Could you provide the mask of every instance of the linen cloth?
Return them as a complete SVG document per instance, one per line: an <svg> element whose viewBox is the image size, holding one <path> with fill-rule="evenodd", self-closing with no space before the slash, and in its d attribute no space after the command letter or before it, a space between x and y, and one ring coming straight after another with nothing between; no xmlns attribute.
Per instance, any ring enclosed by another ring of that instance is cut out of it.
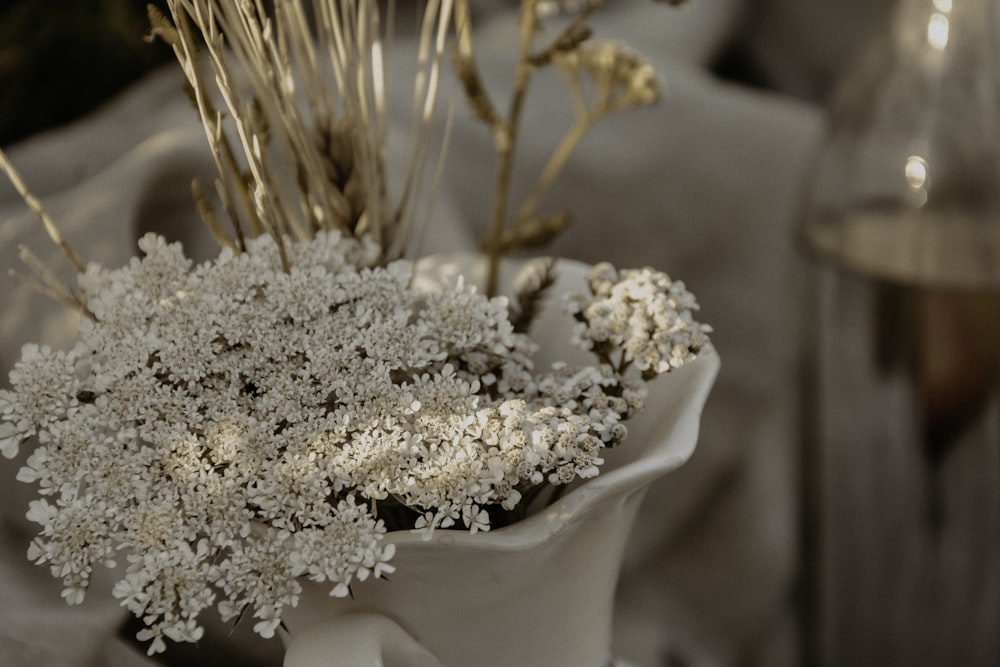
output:
<svg viewBox="0 0 1000 667"><path fill-rule="evenodd" d="M663 664L668 657L702 665L791 663L795 638L790 605L795 573L794 453L796 445L798 328L802 267L795 245L796 208L803 178L822 126L821 108L782 95L720 82L707 69L739 24L743 8L737 0L725 0L670 10L644 3L621 3L598 22L598 35L623 39L653 61L667 85L661 104L606 120L586 139L544 205L569 205L578 213L573 227L546 252L590 261L609 260L621 266L651 265L685 281L701 300L703 321L711 323L724 367L704 413L701 441L692 461L652 490L637 524L621 584L615 653L640 667ZM136 252L135 240L146 231L158 231L202 251L210 245L200 228L188 190L193 176L211 184L213 170L202 130L181 89L181 74L173 66L152 74L92 116L74 125L31 138L8 152L80 257L118 267ZM110 595L111 573L100 575L82 607L67 607L59 596L59 583L23 557L33 527L23 518L33 488L13 481L24 454L16 461L0 461L0 521L0 664L41 667L151 664L118 630L128 615ZM491 150L486 131L460 110L434 222L423 251L444 251L469 247L484 228L493 178ZM4 378L28 340L65 348L71 339L77 316L4 276L0 297L0 365ZM569 121L562 81L544 74L531 90L517 168L522 178L541 166ZM10 186L0 183L0 271L19 267L16 248L23 243L68 281L72 272ZM281 648L211 624L200 650L169 649L177 664L277 664ZM501 59L516 41L509 14L485 11L476 39L487 82L508 80ZM393 48L407 53L405 38Z"/></svg>

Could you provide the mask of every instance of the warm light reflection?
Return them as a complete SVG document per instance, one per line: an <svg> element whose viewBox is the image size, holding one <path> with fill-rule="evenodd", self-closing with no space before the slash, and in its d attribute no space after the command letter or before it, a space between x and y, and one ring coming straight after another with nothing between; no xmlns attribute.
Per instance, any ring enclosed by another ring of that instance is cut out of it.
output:
<svg viewBox="0 0 1000 667"><path fill-rule="evenodd" d="M945 13L935 13L930 16L927 28L927 40L929 45L934 49L938 51L942 51L946 48L949 38L950 22Z"/></svg>
<svg viewBox="0 0 1000 667"><path fill-rule="evenodd" d="M941 12L946 14L952 12L952 0L934 0L933 3L936 9Z"/></svg>
<svg viewBox="0 0 1000 667"><path fill-rule="evenodd" d="M922 189L926 185L928 174L928 163L923 157L916 155L912 155L907 158L904 170L907 181L910 187L914 190Z"/></svg>

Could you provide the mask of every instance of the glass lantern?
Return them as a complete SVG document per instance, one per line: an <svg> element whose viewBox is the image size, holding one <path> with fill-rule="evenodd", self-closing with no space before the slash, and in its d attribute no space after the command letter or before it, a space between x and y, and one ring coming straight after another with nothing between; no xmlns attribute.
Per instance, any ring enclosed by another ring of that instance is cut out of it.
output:
<svg viewBox="0 0 1000 667"><path fill-rule="evenodd" d="M802 460L805 665L1000 665L1000 237L1000 3L989 0L899 0L887 26L843 81L830 107L828 137L818 157L804 213L803 239L817 260L810 319L812 348Z"/></svg>

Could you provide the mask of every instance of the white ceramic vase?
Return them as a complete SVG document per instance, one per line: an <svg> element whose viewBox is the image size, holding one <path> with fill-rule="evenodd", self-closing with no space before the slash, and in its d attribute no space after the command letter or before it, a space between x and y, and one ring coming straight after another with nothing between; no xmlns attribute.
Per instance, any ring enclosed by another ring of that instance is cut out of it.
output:
<svg viewBox="0 0 1000 667"><path fill-rule="evenodd" d="M325 589L307 582L298 607L284 612L285 667L558 667L605 667L613 663L611 636L615 588L628 534L647 485L686 462L696 445L701 410L720 365L715 351L707 347L696 361L651 383L645 411L629 423L629 436L619 448L607 451L601 475L576 486L555 503L519 523L486 533L438 530L429 541L414 533L392 533L389 538L396 544L395 571L387 580L370 580L352 585L353 599L331 598ZM538 317L532 332L542 345L537 364L566 356L572 321L554 302ZM482 270L477 259L465 255L447 259L436 258L422 267L422 277L441 278L460 272L468 276ZM559 278L553 294L583 290L584 265L565 261L558 264ZM588 361L584 352L569 352L570 360Z"/></svg>

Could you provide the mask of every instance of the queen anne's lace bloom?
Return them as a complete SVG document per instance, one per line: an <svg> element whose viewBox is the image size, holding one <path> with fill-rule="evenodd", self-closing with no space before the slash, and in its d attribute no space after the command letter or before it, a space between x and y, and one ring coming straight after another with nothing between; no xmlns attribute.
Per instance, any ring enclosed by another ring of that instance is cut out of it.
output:
<svg viewBox="0 0 1000 667"><path fill-rule="evenodd" d="M226 620L246 615L261 636L273 636L285 608L297 604L303 577L327 584L334 595L346 596L352 583L392 572L389 531L408 528L426 531L462 525L472 532L487 530L540 484L562 485L598 474L603 450L624 438L624 420L641 406L642 389L630 367L646 378L680 366L705 343L705 329L690 318L696 305L682 285L652 271L618 273L602 264L590 274L593 295L573 301L578 341L597 353L595 367L533 370L534 343L509 323L506 299L485 297L460 282L430 294L411 288L411 264L372 265L380 253L371 242L321 232L311 242L286 243L291 269L284 271L275 242L266 236L250 242L245 254L224 250L216 260L194 267L178 246L150 234L139 241L144 256L115 271L91 266L78 280L91 317L80 326L78 345L66 353L28 345L10 376L12 390L0 392L0 452L11 458L30 439L34 448L18 479L39 485L27 517L41 526L28 555L63 581L67 601L81 602L95 565L110 565L123 554L128 566L113 594L145 623L151 653L164 649L165 640L196 641L203 634L197 616L214 605Z"/></svg>
<svg viewBox="0 0 1000 667"><path fill-rule="evenodd" d="M693 295L687 291L683 282L673 281L665 274L649 268L619 271L606 262L591 267L587 277L592 295L575 297L570 308L579 322L574 338L575 343L592 350L601 358L614 365L619 373L633 365L647 379L680 367L706 344L710 327L696 322L692 314L699 309Z"/></svg>

